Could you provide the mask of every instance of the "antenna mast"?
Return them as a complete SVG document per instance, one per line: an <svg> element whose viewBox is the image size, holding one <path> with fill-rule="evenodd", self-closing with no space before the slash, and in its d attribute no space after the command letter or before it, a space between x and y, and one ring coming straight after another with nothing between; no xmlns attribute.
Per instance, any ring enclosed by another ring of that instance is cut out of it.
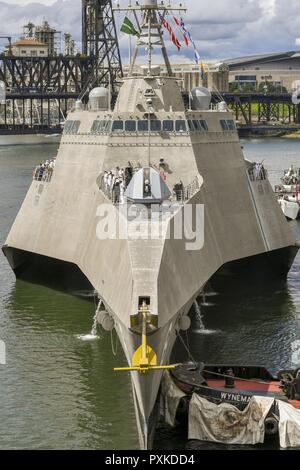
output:
<svg viewBox="0 0 300 470"><path fill-rule="evenodd" d="M137 23L139 34L137 41L136 47L134 51L130 66L130 74L132 76L138 52L139 47L146 47L148 54L148 75L151 76L152 60L152 51L156 45L161 48L167 70L169 77L173 75L163 37L162 26L163 21L166 17L167 13L171 11L186 11L186 8L182 6L182 4L176 7L171 6L170 1L166 6L163 1L158 5L157 0L142 0L141 3L136 2L136 5L132 6L131 1L128 7L121 7L118 5L112 9L114 11L123 12L133 11ZM139 20L137 12L140 12L141 16L141 20Z"/></svg>

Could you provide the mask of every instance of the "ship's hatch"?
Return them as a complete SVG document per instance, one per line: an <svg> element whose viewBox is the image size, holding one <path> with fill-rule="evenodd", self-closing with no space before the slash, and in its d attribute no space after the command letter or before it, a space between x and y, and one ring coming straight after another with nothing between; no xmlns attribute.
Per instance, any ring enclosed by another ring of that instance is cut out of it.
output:
<svg viewBox="0 0 300 470"><path fill-rule="evenodd" d="M129 201L137 203L146 204L157 204L169 199L171 195L171 192L159 173L155 169L151 168L143 168L135 173L126 190L125 196Z"/></svg>

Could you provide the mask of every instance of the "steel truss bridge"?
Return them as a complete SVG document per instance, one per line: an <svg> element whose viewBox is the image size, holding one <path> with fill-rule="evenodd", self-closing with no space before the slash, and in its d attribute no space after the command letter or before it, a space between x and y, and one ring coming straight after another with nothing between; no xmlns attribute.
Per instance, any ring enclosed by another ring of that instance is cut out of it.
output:
<svg viewBox="0 0 300 470"><path fill-rule="evenodd" d="M234 113L237 121L240 121L247 125L271 122L280 122L283 124L300 124L300 105L294 104L292 101L292 95L287 93L272 94L256 93L223 93L222 95L228 106ZM213 99L216 101L216 94Z"/></svg>
<svg viewBox="0 0 300 470"><path fill-rule="evenodd" d="M7 70L15 70L12 88L8 87L7 99L5 105L0 105L0 134L11 133L38 133L42 131L55 133L60 132L68 112L76 100L84 91L90 82L91 70L93 64L89 58L63 58L35 60L31 62L30 70L28 62L17 58L11 59L0 59L0 81L7 77ZM240 128L250 133L270 130L287 131L300 128L300 105L293 104L291 94L263 94L223 93L224 100L233 112ZM25 81L22 71L27 68L30 79ZM213 94L213 103L220 102L220 94ZM184 99L188 102L186 94Z"/></svg>
<svg viewBox="0 0 300 470"><path fill-rule="evenodd" d="M241 135L255 134L260 135L277 134L300 130L300 105L293 103L291 94L285 93L273 93L269 94L261 93L241 93L222 93L222 97L234 114ZM213 103L220 101L220 94L215 93L213 96Z"/></svg>
<svg viewBox="0 0 300 470"><path fill-rule="evenodd" d="M5 104L0 105L0 132L30 131L35 132L41 129L59 128L74 100L78 97L88 80L94 65L92 60L86 57L58 57L38 58L0 57L0 80L5 83L7 92Z"/></svg>
<svg viewBox="0 0 300 470"><path fill-rule="evenodd" d="M95 86L110 84L114 94L118 78L122 76L122 66L111 0L82 0L82 32L83 54L72 57L61 56L37 57L20 57L0 55L0 81L4 82L7 92L5 104L0 104L0 133L11 133L22 132L34 133L42 131L57 132L61 128L69 109L74 105L74 101L79 97L85 100L90 89Z"/></svg>

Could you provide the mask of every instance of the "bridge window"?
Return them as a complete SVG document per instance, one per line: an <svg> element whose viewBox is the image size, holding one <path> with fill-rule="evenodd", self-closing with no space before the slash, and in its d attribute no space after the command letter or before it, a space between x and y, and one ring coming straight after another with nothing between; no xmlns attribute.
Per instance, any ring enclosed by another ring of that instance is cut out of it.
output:
<svg viewBox="0 0 300 470"><path fill-rule="evenodd" d="M204 120L200 120L198 121L200 125L202 131L208 131L208 126L206 121Z"/></svg>
<svg viewBox="0 0 300 470"><path fill-rule="evenodd" d="M132 120L128 120L126 121L125 122L125 131L128 132L136 132L136 121Z"/></svg>
<svg viewBox="0 0 300 470"><path fill-rule="evenodd" d="M122 133L124 130L124 122L120 120L116 121L113 121L112 130L113 133Z"/></svg>
<svg viewBox="0 0 300 470"><path fill-rule="evenodd" d="M65 134L69 134L73 123L72 121L66 121L64 127L64 132Z"/></svg>
<svg viewBox="0 0 300 470"><path fill-rule="evenodd" d="M187 123L188 123L188 127L190 132L194 132L196 130L193 124L193 121L192 120L188 120Z"/></svg>
<svg viewBox="0 0 300 470"><path fill-rule="evenodd" d="M80 125L80 121L73 121L73 126L72 124L71 132L72 134L76 134L78 132Z"/></svg>
<svg viewBox="0 0 300 470"><path fill-rule="evenodd" d="M101 120L102 121L97 120L93 122L91 129L91 133L94 134L105 132L109 132L111 127L111 121Z"/></svg>
<svg viewBox="0 0 300 470"><path fill-rule="evenodd" d="M195 132L208 131L208 127L206 121L204 120L188 120L188 127L190 132Z"/></svg>
<svg viewBox="0 0 300 470"><path fill-rule="evenodd" d="M234 121L232 120L227 120L227 123L228 129L234 131L232 130L236 130L236 126Z"/></svg>
<svg viewBox="0 0 300 470"><path fill-rule="evenodd" d="M187 130L186 121L184 120L177 120L176 123L176 132L186 132Z"/></svg>
<svg viewBox="0 0 300 470"><path fill-rule="evenodd" d="M150 128L151 132L161 132L161 121L159 120L151 120L150 123Z"/></svg>
<svg viewBox="0 0 300 470"><path fill-rule="evenodd" d="M221 126L224 131L232 131L236 130L235 122L232 120L220 120L220 122Z"/></svg>
<svg viewBox="0 0 300 470"><path fill-rule="evenodd" d="M105 124L103 128L103 132L110 132L111 130L112 125L112 121L110 120L106 121L103 121Z"/></svg>
<svg viewBox="0 0 300 470"><path fill-rule="evenodd" d="M164 120L163 123L163 131L168 132L174 132L174 121L170 120Z"/></svg>
<svg viewBox="0 0 300 470"><path fill-rule="evenodd" d="M220 123L223 130L226 131L228 130L227 124L226 120L220 120Z"/></svg>
<svg viewBox="0 0 300 470"><path fill-rule="evenodd" d="M75 134L78 132L80 125L80 121L66 121L64 128L64 133L67 134Z"/></svg>
<svg viewBox="0 0 300 470"><path fill-rule="evenodd" d="M107 121L103 120L99 121L99 122L97 131L100 132L104 132L105 130L106 125Z"/></svg>
<svg viewBox="0 0 300 470"><path fill-rule="evenodd" d="M141 132L148 132L148 121L146 120L141 120L139 121L138 122L138 131Z"/></svg>
<svg viewBox="0 0 300 470"><path fill-rule="evenodd" d="M93 134L97 132L98 131L98 127L100 123L101 122L97 120L93 122L91 129L91 133L93 133Z"/></svg>
<svg viewBox="0 0 300 470"><path fill-rule="evenodd" d="M196 131L200 131L202 130L200 122L197 120L193 120L192 123L193 121L193 125Z"/></svg>

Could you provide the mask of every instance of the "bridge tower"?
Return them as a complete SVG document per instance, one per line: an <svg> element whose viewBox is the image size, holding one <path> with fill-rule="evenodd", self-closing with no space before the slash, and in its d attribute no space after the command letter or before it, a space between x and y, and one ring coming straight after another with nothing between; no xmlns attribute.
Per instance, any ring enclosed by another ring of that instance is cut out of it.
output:
<svg viewBox="0 0 300 470"><path fill-rule="evenodd" d="M91 59L91 71L87 88L88 89L98 85L102 85L106 86L110 83L113 91L115 91L116 79L122 75L122 68L120 52L118 43L117 34L111 0L82 0L82 34L83 54Z"/></svg>

